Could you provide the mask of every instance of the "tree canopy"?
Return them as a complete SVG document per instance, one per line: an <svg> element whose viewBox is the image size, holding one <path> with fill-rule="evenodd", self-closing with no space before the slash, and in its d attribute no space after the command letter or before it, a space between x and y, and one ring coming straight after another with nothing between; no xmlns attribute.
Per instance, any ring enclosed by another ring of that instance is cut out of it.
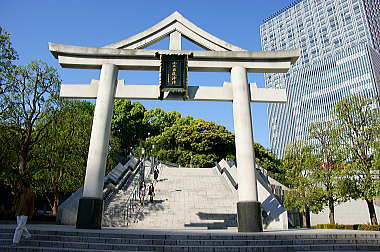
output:
<svg viewBox="0 0 380 252"><path fill-rule="evenodd" d="M57 113L56 119L48 127L48 132L46 137L35 146L32 151L31 166L33 166L35 172L33 173L34 187L35 192L47 198L55 214L59 202L60 194L74 191L81 186L82 181L84 177L88 152L88 146L90 138L92 118L92 113L85 106L92 105L86 103L66 101L62 107ZM52 199L48 196L52 195Z"/></svg>
<svg viewBox="0 0 380 252"><path fill-rule="evenodd" d="M284 159L283 163L285 171L285 177L290 187L290 190L286 192L284 204L287 209L297 208L304 215L304 225L310 228L310 217L309 215L310 211L317 213L322 210L321 195L321 191L316 183L315 176L315 172L319 167L319 161L316 155L314 154L312 145L309 144L304 141L297 141L290 144L286 147Z"/></svg>
<svg viewBox="0 0 380 252"><path fill-rule="evenodd" d="M139 145L140 142L147 137L147 129L144 123L144 115L146 111L145 107L140 103L136 102L132 102L129 100L115 100L114 104L114 108L112 120L111 125L111 129L114 135L120 140L121 146L125 155L128 155L132 150L134 148Z"/></svg>
<svg viewBox="0 0 380 252"><path fill-rule="evenodd" d="M379 196L379 180L380 168L376 163L376 159L379 155L380 117L380 111L377 99L364 98L363 96L353 96L344 99L338 103L335 110L335 114L337 119L336 123L339 132L338 135L340 141L340 145L346 157L345 164L346 180L345 187L346 193L350 198L357 199L364 199L367 203L372 224L377 224L376 214L373 201L376 196Z"/></svg>
<svg viewBox="0 0 380 252"><path fill-rule="evenodd" d="M342 202L347 200L345 194L342 190L342 184L344 183L343 176L345 175L343 169L343 161L344 155L339 144L338 133L335 123L331 121L321 122L312 123L309 130L310 132L309 136L314 142L314 150L317 154L320 165L319 170L315 170L315 175L316 183L320 184L321 199L322 203L329 208L329 218L330 224L335 224L335 206Z"/></svg>
<svg viewBox="0 0 380 252"><path fill-rule="evenodd" d="M216 161L219 161L223 158L230 158L234 156L234 135L224 127L216 124L212 122L208 122L201 119L194 119L190 117L179 118L171 127L166 127L160 135L154 136L147 139L144 145L148 150L152 150L157 157L162 160L180 164L187 167L191 166L198 167L210 167L214 166ZM153 144L155 147L154 151L152 148Z"/></svg>
<svg viewBox="0 0 380 252"><path fill-rule="evenodd" d="M4 93L6 88L5 84L8 80L9 79L9 75L12 71L15 66L13 63L14 60L18 59L18 56L16 51L12 46L10 39L10 34L0 27L0 94Z"/></svg>

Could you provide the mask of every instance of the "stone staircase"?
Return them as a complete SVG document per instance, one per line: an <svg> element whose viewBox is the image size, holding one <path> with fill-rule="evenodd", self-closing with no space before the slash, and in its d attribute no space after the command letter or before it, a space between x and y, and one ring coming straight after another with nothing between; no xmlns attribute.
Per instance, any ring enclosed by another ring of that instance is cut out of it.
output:
<svg viewBox="0 0 380 252"><path fill-rule="evenodd" d="M28 225L33 237L29 240L22 240L17 248L10 248L15 225L0 225L0 251L70 251L74 252L85 251L109 251L113 250L126 251L207 251L213 252L224 251L336 251L380 251L380 232L375 232L340 230L301 230L255 233L239 233L227 231L222 232L202 231L192 232L142 230L118 229L82 230L69 226L45 225Z"/></svg>
<svg viewBox="0 0 380 252"><path fill-rule="evenodd" d="M158 181L155 185L155 195L153 204L146 200L146 204L140 211L137 222L130 225L129 228L138 229L164 229L168 230L177 229L183 230L192 229L230 229L237 230L236 213L236 193L231 190L226 184L215 168L180 168L161 165L159 177Z"/></svg>

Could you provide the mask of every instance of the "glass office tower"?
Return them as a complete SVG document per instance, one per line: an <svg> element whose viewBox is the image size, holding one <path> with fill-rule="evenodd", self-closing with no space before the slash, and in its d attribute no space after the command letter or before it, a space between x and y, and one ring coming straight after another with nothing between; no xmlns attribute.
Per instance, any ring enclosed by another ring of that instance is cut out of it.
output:
<svg viewBox="0 0 380 252"><path fill-rule="evenodd" d="M332 120L332 109L339 99L356 94L362 94L368 97L378 96L380 92L379 80L380 74L380 0L298 0L267 18L260 27L262 47L263 50L282 50L300 48L301 56L296 64L285 74L265 74L265 86L270 87L286 88L288 99L287 104L269 104L268 109L271 150L278 156L282 158L287 144L296 140L308 140L308 127L311 122Z"/></svg>

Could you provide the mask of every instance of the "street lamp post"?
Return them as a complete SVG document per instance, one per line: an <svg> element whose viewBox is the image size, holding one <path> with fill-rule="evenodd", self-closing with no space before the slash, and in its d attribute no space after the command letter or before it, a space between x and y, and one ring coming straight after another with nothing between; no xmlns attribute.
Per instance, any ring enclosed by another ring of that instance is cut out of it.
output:
<svg viewBox="0 0 380 252"><path fill-rule="evenodd" d="M142 161L141 176L140 174L141 178L141 182L144 182L145 180L144 176L145 174L145 151L143 147L141 151L142 157Z"/></svg>
<svg viewBox="0 0 380 252"><path fill-rule="evenodd" d="M155 165L154 150L155 146L153 143L152 148L152 155L151 168L150 173L153 174L153 170L155 170L153 168Z"/></svg>

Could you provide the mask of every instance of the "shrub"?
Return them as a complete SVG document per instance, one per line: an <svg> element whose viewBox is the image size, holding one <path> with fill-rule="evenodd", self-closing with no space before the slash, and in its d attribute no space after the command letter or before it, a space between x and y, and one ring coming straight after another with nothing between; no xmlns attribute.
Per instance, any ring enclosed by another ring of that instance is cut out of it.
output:
<svg viewBox="0 0 380 252"><path fill-rule="evenodd" d="M0 220L6 220L15 219L15 212L12 210L7 210L3 209L5 210L0 210Z"/></svg>
<svg viewBox="0 0 380 252"><path fill-rule="evenodd" d="M375 231L380 231L380 225L359 224L350 225L338 224L337 224L318 224L314 226L311 227L314 229L333 229L352 230L356 230Z"/></svg>
<svg viewBox="0 0 380 252"><path fill-rule="evenodd" d="M365 224L362 224L358 225L358 230L374 231L380 231L380 225L373 225Z"/></svg>

